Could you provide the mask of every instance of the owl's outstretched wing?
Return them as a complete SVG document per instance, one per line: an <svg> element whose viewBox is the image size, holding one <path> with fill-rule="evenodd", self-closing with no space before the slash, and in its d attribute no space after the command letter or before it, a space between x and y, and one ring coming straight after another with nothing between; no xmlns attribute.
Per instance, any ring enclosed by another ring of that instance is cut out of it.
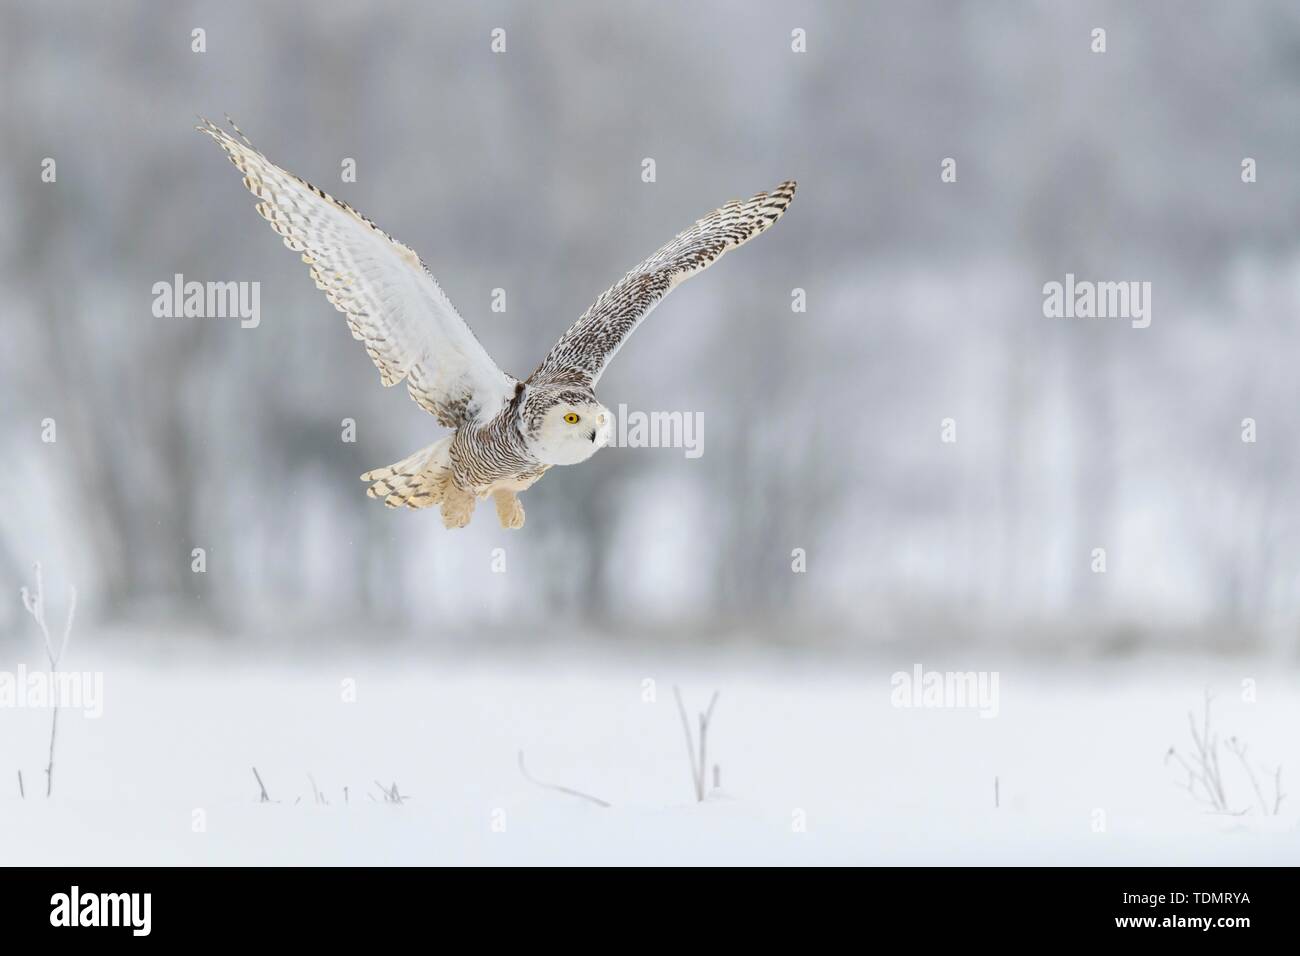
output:
<svg viewBox="0 0 1300 956"><path fill-rule="evenodd" d="M608 364L639 324L669 292L684 280L708 267L730 249L736 248L766 230L781 217L795 194L796 182L787 180L770 191L743 201L731 201L695 223L625 275L620 281L600 296L584 314L563 335L528 381L578 381L593 387Z"/></svg>
<svg viewBox="0 0 1300 956"><path fill-rule="evenodd" d="M492 417L515 392L517 382L497 367L415 253L346 204L266 159L231 122L234 135L204 118L198 130L214 138L244 176L244 184L259 201L256 208L291 249L301 254L315 283L338 310L345 314L353 337L363 342L386 387L406 380L411 397L446 426L454 428L470 420Z"/></svg>

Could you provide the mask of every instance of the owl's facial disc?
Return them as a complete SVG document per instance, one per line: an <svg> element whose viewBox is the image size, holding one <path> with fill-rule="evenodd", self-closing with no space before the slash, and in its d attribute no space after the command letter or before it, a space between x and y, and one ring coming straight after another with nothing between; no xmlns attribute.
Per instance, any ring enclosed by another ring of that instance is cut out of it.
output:
<svg viewBox="0 0 1300 956"><path fill-rule="evenodd" d="M545 412L540 427L530 443L539 461L552 465L569 465L579 463L589 458L598 450L608 444L611 436L612 416L603 406L595 402L578 403L559 402Z"/></svg>

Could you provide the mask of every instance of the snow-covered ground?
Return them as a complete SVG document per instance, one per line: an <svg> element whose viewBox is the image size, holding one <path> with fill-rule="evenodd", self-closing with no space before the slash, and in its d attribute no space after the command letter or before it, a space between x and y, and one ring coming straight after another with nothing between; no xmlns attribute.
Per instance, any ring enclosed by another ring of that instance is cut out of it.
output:
<svg viewBox="0 0 1300 956"><path fill-rule="evenodd" d="M1218 731L1247 740L1271 800L1271 767L1284 764L1283 783L1300 788L1300 674L1282 664L1164 659L999 668L997 717L983 718L974 709L907 709L891 705L891 676L917 661L883 658L819 665L764 658L619 656L587 651L523 657L380 659L359 652L236 667L241 652L162 665L87 658L73 649L69 666L103 668L103 716L61 715L53 800L42 795L48 712L0 709L0 864L579 864L583 863L1126 864L1300 863L1299 793L1283 802L1280 815L1215 815L1192 803L1163 757L1171 744L1190 749L1187 716L1210 686ZM709 740L710 763L720 764L722 789L701 805L695 802L672 684L680 684L692 713L721 691ZM1225 750L1224 775L1230 801L1246 810L1257 803L1247 776ZM534 777L584 791L612 803L608 809L532 785L516 767L521 748ZM382 802L376 780L410 797L401 805ZM938 658L920 660L927 669L966 669ZM256 765L274 802L259 804ZM1255 703L1244 699L1242 681L1255 681ZM19 799L16 772L22 767L28 796ZM328 803L316 802L309 773Z"/></svg>

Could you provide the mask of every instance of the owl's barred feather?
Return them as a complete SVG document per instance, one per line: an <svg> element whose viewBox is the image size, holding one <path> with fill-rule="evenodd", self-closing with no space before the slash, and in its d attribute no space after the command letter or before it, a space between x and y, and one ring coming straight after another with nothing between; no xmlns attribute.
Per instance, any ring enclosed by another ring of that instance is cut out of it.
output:
<svg viewBox="0 0 1300 956"><path fill-rule="evenodd" d="M346 318L353 337L361 341L387 387L406 380L412 399L452 429L476 418L490 419L514 392L516 382L495 365L416 254L345 203L269 161L231 121L234 135L204 118L198 130L212 137L244 175L244 186L259 200L255 207L289 248L301 255L316 285Z"/></svg>
<svg viewBox="0 0 1300 956"><path fill-rule="evenodd" d="M442 503L451 477L449 453L450 438L445 438L394 464L361 475L362 481L373 482L367 492L368 496L381 499L390 509L402 506L417 509Z"/></svg>
<svg viewBox="0 0 1300 956"><path fill-rule="evenodd" d="M300 254L316 285L345 317L353 336L361 341L387 387L405 380L413 400L455 433L392 465L365 473L369 494L389 507L425 508L439 505L446 527L463 527L469 522L478 499L493 496L502 527L521 528L525 513L517 497L554 465L583 462L608 441L612 419L594 395L594 387L610 361L641 322L674 287L770 227L785 212L797 188L792 180L747 200L728 202L683 231L613 285L568 329L529 378L523 383L499 369L461 318L416 253L340 200L272 163L230 122L233 134L205 119L197 128L217 142L244 176L244 185L258 200L256 208L289 248Z"/></svg>
<svg viewBox="0 0 1300 956"><path fill-rule="evenodd" d="M726 252L740 246L769 228L782 216L794 196L798 184L787 180L768 192L758 194L745 201L733 200L703 217L626 274L620 281L600 296L564 334L528 381L576 379L594 387L607 365L637 327L669 292L682 282L708 267Z"/></svg>

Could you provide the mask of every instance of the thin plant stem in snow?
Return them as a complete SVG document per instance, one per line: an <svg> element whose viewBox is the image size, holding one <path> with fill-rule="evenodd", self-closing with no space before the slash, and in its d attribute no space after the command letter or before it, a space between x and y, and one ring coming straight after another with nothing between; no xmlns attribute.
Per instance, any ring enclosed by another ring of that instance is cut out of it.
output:
<svg viewBox="0 0 1300 956"><path fill-rule="evenodd" d="M566 786L542 782L531 775L525 766L524 752L519 750L517 760L518 768L526 780L538 787L566 794L595 804L601 807L608 808L611 804L601 799Z"/></svg>
<svg viewBox="0 0 1300 956"><path fill-rule="evenodd" d="M712 694L707 710L698 715L699 741L699 749L698 760L689 721L679 688L675 684L673 690L686 741L693 785L697 802L703 802L706 792L707 744L708 731L713 711L719 696L717 690ZM715 777L718 772L715 768Z"/></svg>
<svg viewBox="0 0 1300 956"><path fill-rule="evenodd" d="M77 594L75 588L70 587L66 617L61 639L56 650L46 619L42 569L39 562L34 565L35 587L31 592L24 586L20 592L24 607L36 622L40 631L48 663L51 689L58 687L55 673L68 644L75 614ZM52 795L54 758L57 734L59 702L56 692L52 704L51 728L48 761L46 770L47 782L47 798Z"/></svg>

